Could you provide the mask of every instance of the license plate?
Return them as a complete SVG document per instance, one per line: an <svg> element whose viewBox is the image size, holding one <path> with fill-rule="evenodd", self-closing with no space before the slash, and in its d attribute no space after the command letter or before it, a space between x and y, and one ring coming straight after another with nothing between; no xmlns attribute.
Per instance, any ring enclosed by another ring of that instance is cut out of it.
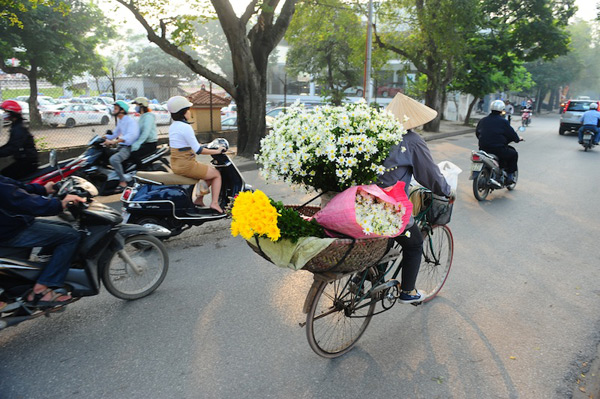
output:
<svg viewBox="0 0 600 399"><path fill-rule="evenodd" d="M130 213L128 211L124 210L122 212L123 223L127 223L130 217Z"/></svg>
<svg viewBox="0 0 600 399"><path fill-rule="evenodd" d="M584 134L583 136L585 140L591 140L592 136L591 134Z"/></svg>
<svg viewBox="0 0 600 399"><path fill-rule="evenodd" d="M483 164L484 163L478 162L473 162L471 165L471 171L473 171L478 172L482 170Z"/></svg>

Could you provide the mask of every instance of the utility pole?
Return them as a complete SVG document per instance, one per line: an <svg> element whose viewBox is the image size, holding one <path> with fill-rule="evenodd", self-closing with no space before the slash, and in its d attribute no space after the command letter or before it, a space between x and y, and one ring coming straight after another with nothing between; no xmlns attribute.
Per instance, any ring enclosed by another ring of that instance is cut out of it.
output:
<svg viewBox="0 0 600 399"><path fill-rule="evenodd" d="M363 86L363 96L367 104L370 104L371 100L371 72L372 32L373 6L373 0L369 0L368 16L367 27L366 50L366 58L364 75Z"/></svg>

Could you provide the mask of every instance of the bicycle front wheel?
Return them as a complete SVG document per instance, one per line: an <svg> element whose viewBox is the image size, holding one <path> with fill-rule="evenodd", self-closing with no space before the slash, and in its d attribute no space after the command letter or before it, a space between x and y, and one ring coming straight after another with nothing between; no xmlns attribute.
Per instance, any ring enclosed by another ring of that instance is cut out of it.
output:
<svg viewBox="0 0 600 399"><path fill-rule="evenodd" d="M329 282L321 281L307 315L307 336L309 344L315 353L326 358L333 358L343 355L353 348L366 329L372 317L377 302L371 299L368 292L371 287L369 279L363 279L364 272L345 276L340 279ZM366 275L374 275L371 271Z"/></svg>
<svg viewBox="0 0 600 399"><path fill-rule="evenodd" d="M434 225L431 230L423 232L423 255L416 283L416 287L428 293L424 302L432 300L439 292L443 286L449 274L453 257L453 237L449 228L444 225Z"/></svg>

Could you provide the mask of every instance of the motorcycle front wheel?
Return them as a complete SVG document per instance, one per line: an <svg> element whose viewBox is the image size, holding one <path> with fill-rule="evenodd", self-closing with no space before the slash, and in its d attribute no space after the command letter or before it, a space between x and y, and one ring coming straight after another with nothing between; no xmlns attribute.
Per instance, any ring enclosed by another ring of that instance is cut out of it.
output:
<svg viewBox="0 0 600 399"><path fill-rule="evenodd" d="M475 197L478 201L482 201L486 199L490 191L489 185L490 171L484 167L473 181L473 192Z"/></svg>
<svg viewBox="0 0 600 399"><path fill-rule="evenodd" d="M102 280L107 290L115 297L126 300L133 300L147 296L157 289L163 281L168 271L169 261L167 250L161 242L153 236L143 234L126 238L123 250L112 253L102 272Z"/></svg>

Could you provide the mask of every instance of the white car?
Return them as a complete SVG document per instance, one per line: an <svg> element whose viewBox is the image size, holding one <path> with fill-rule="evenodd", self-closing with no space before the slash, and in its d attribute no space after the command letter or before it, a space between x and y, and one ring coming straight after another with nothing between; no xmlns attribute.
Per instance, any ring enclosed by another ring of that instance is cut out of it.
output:
<svg viewBox="0 0 600 399"><path fill-rule="evenodd" d="M156 125L165 125L170 124L171 120L171 115L169 111L163 106L159 104L149 104L149 108L156 118ZM141 115L135 111L136 104L130 104L130 109L128 114L135 120L138 121Z"/></svg>
<svg viewBox="0 0 600 399"><path fill-rule="evenodd" d="M228 117L221 120L221 129L224 130L236 130L237 128L237 116L230 116L232 117Z"/></svg>
<svg viewBox="0 0 600 399"><path fill-rule="evenodd" d="M107 125L110 121L110 116L106 114L106 112L98 109L92 105L84 104L66 104L53 111L45 111L41 113L43 123L55 127L61 125L68 127L72 127L76 125L95 124Z"/></svg>

